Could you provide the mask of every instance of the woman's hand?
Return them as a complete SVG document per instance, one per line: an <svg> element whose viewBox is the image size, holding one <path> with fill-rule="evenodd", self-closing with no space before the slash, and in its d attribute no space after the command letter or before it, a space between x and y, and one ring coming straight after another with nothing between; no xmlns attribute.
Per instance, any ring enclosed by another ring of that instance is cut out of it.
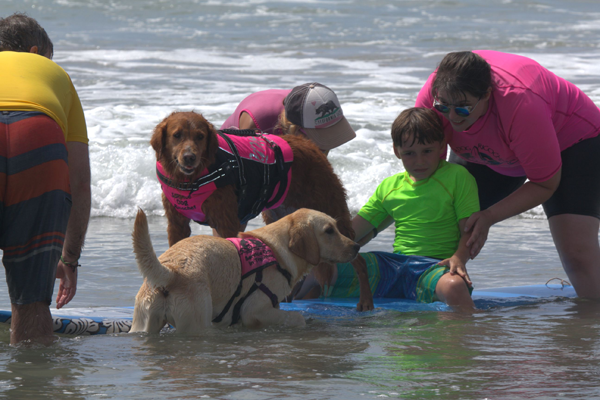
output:
<svg viewBox="0 0 600 400"><path fill-rule="evenodd" d="M471 235L466 245L470 252L471 260L477 256L484 245L487 239L490 227L494 224L521 213L541 204L550 198L555 191L559 184L561 179L561 168L552 177L545 181L539 182L528 181L511 194L494 205L487 209L473 214L468 218L463 232L471 232Z"/></svg>
<svg viewBox="0 0 600 400"><path fill-rule="evenodd" d="M466 244L470 251L470 258L473 259L477 256L483 247L487 239L490 228L494 223L489 209L474 213L467 219L464 230L471 233L470 237Z"/></svg>

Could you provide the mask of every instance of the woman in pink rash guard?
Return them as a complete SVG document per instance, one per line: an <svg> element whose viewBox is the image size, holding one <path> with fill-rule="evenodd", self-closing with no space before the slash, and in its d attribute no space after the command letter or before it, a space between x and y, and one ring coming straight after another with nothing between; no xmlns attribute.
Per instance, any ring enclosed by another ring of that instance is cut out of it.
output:
<svg viewBox="0 0 600 400"><path fill-rule="evenodd" d="M329 151L353 139L357 135L344 116L341 105L335 93L327 87L319 83L315 82L299 85L290 90L273 89L256 92L243 99L234 112L222 125L220 129L250 129L262 131L263 133L280 135L287 134L303 134L312 141L327 155Z"/></svg>
<svg viewBox="0 0 600 400"><path fill-rule="evenodd" d="M464 228L473 232L468 243L473 258L479 253L487 238L491 225L542 204L549 221L550 229L564 269L579 296L590 298L600 298L600 249L598 241L600 222L600 110L579 88L525 57L493 51L467 51L447 54L418 95L416 106L434 109L443 117L446 139L452 151L449 161L464 165L477 179L482 212L472 214Z"/></svg>

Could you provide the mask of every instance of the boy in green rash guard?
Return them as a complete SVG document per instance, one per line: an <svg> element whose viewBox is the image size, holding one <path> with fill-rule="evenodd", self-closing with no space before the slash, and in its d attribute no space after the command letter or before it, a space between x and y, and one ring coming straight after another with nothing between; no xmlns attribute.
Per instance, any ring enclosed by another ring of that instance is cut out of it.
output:
<svg viewBox="0 0 600 400"><path fill-rule="evenodd" d="M445 148L444 136L442 123L436 113L426 108L410 108L402 112L392 125L392 136L395 154L404 164L405 172L399 173L383 180L367 203L353 220L357 243L363 245L375 236L376 232L395 222L394 254L381 252L363 253L369 267L369 277L374 297L389 297L413 299L422 302L442 301L459 311L472 313L475 307L471 297L472 285L465 266L470 254L466 244L471 233L464 231L465 222L472 213L479 211L476 181L463 166L448 163L440 158ZM338 264L330 285L325 287L323 295L327 297L340 297L353 296L356 280L350 264ZM316 284L316 280L310 275L299 294L298 299Z"/></svg>
<svg viewBox="0 0 600 400"><path fill-rule="evenodd" d="M363 206L353 221L357 242L364 245L380 230L395 222L394 253L410 256L422 256L443 260L421 273L403 275L407 279L417 280L416 287L417 300L424 301L440 300L459 310L468 311L475 309L471 298L472 284L465 266L470 257L466 243L471 233L464 232L465 221L473 213L479 211L479 204L476 182L466 169L439 159L446 146L442 123L436 113L426 108L411 108L403 111L392 124L392 136L395 155L402 160L405 171L383 180L367 203Z"/></svg>

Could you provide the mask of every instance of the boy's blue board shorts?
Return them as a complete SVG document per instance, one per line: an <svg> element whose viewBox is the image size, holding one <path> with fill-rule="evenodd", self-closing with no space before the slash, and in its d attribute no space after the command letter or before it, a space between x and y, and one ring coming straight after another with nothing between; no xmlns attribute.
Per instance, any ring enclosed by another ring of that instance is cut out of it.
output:
<svg viewBox="0 0 600 400"><path fill-rule="evenodd" d="M442 260L426 257L382 252L359 253L365 260L367 265L370 287L374 298L403 298L428 303L439 300L435 294L435 289L440 278L449 271L449 267L437 265ZM337 279L333 286L325 286L324 297L342 298L349 297L359 297L359 282L353 267L350 263L339 263L337 267Z"/></svg>

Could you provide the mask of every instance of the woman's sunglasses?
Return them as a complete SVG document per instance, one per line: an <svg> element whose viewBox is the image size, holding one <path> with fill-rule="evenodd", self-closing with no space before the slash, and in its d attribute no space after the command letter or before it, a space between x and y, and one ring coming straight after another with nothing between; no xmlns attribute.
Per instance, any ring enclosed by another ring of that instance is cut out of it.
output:
<svg viewBox="0 0 600 400"><path fill-rule="evenodd" d="M456 114L461 117L468 117L477 106L481 100L481 97L474 106L467 106L445 105L440 103L439 100L435 99L434 98L433 107L440 112L445 114L449 113L453 107Z"/></svg>

